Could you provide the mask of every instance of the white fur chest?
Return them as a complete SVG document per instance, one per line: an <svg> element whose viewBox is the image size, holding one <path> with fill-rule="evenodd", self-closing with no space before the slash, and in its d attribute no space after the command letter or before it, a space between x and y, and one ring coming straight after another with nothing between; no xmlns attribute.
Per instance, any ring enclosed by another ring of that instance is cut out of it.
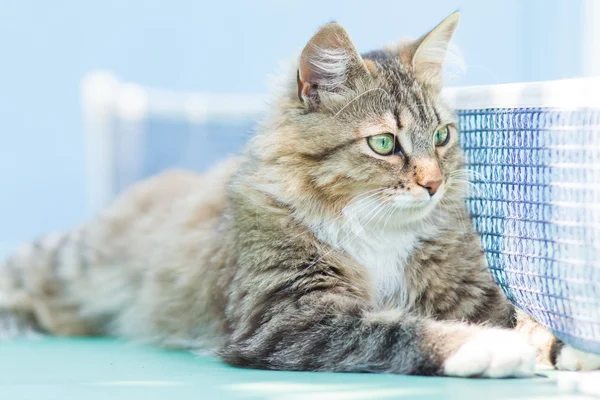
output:
<svg viewBox="0 0 600 400"><path fill-rule="evenodd" d="M375 230L356 226L350 223L331 223L326 224L315 230L318 238L338 249L344 251L368 269L370 273L373 286L376 294L375 299L378 305L382 306L387 305L391 301L397 301L393 305L408 309L411 302L411 291L410 272L406 267L407 262L419 243L419 233L414 231L382 230Z"/></svg>

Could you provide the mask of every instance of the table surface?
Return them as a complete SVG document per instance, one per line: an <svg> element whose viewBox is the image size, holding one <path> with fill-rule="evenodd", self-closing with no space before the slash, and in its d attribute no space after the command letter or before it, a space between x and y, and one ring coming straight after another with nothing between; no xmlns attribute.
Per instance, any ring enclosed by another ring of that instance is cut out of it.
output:
<svg viewBox="0 0 600 400"><path fill-rule="evenodd" d="M486 400L513 398L518 399L587 399L583 395L565 394L558 391L553 371L540 371L537 378L496 380L486 379L468 379L366 374L286 372L239 369L229 366L212 356L201 356L179 351L172 351L105 338L72 339L47 337L33 340L20 340L0 343L0 399L7 400L58 399L62 400L75 399L147 400L156 399L182 400L191 399L284 399L288 400L309 399L390 399L394 398L443 399L452 398Z"/></svg>

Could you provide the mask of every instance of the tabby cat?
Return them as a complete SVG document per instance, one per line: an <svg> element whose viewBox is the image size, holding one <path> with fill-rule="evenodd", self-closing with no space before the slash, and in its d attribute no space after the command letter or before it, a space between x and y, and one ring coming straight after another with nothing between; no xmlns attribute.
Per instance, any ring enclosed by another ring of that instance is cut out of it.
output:
<svg viewBox="0 0 600 400"><path fill-rule="evenodd" d="M454 113L441 101L442 64L460 16L455 12L419 39L360 55L344 29L337 22L324 25L309 41L257 133L240 156L229 159L204 176L175 170L135 185L98 218L66 234L47 235L20 250L0 266L0 329L6 337L36 330L59 335L114 335L175 348L212 349L226 362L241 367L288 370L375 372L472 377L521 377L533 375L536 357L564 369L598 369L599 357L583 354L561 343L533 321L516 312L493 281L464 203L467 184Z"/></svg>

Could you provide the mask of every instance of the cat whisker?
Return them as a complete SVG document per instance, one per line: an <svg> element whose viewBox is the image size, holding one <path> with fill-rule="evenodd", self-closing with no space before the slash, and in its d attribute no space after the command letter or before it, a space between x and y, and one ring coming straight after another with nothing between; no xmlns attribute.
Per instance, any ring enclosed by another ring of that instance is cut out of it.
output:
<svg viewBox="0 0 600 400"><path fill-rule="evenodd" d="M343 208L339 214L336 218L327 219L313 226L312 229L307 228L302 232L292 237L293 238L297 237L309 232L320 229L324 225L328 223L332 223L344 216L343 212L344 210ZM360 200L355 203L360 205L358 209L354 212L360 212L369 207L377 203L378 199L376 198L371 198L374 196L368 196L368 197ZM351 221L346 221L339 227L340 231ZM360 203L365 202L365 205ZM343 241L346 237L341 240Z"/></svg>
<svg viewBox="0 0 600 400"><path fill-rule="evenodd" d="M344 216L346 211L348 210L350 206L355 207L360 207L355 212L361 211L369 205L372 204L378 200L377 195L384 191L386 188L378 189L378 190L366 197L356 201L352 200L345 206L340 210L339 214L335 219L325 220L320 224L326 223L333 222ZM365 204L360 203L364 202L369 199L374 201L370 201Z"/></svg>
<svg viewBox="0 0 600 400"><path fill-rule="evenodd" d="M308 269L314 266L333 251L340 248L344 245L349 241L353 239L352 235L357 236L357 234L354 230L350 229L346 235L339 241L334 245L330 244L331 248L320 257L309 265L306 269ZM359 220L358 226L362 227L365 220L370 216L379 210L388 204L382 203L376 207L367 214L361 218ZM351 221L347 221L341 228L340 226L340 231L342 231L344 226L348 224Z"/></svg>
<svg viewBox="0 0 600 400"><path fill-rule="evenodd" d="M344 210L354 202L355 207L358 204L361 210L365 208L370 204L374 204L377 199L373 199L376 195L385 190L385 188L379 188L362 193L358 195L351 199L349 203L345 206L337 213L332 216L332 217L324 219L324 220L313 225L312 230L308 228L305 229L301 232L291 237L292 240L315 229L317 229L328 223L332 223L338 220L344 216ZM364 204L360 203L369 199L374 200ZM367 195L367 197L361 198L359 197Z"/></svg>
<svg viewBox="0 0 600 400"><path fill-rule="evenodd" d="M381 228L381 232L386 235L386 229L387 225L392 218L395 214L395 212L396 208L391 204L389 204L387 209L384 215L384 220L383 225Z"/></svg>
<svg viewBox="0 0 600 400"><path fill-rule="evenodd" d="M366 226L368 226L371 222L381 211L386 210L387 212L387 207L391 206L388 204L390 203L384 203L379 207L379 211L374 215L369 220L365 225Z"/></svg>
<svg viewBox="0 0 600 400"><path fill-rule="evenodd" d="M456 200L447 200L446 204L453 209L454 213L455 212L460 224L461 224L462 231L466 233L467 229L464 219L464 213L461 212L460 205Z"/></svg>
<svg viewBox="0 0 600 400"><path fill-rule="evenodd" d="M391 211L387 213L386 217L386 221L384 224L383 228L383 232L387 231L386 230L387 225L389 222L389 221L394 214L395 212L395 206L394 208L391 204L389 208L390 210Z"/></svg>
<svg viewBox="0 0 600 400"><path fill-rule="evenodd" d="M451 172L449 176L452 177L458 177L465 178L473 183L472 181L476 179L480 181L485 185L490 185L489 180L485 178L485 176L480 172L475 169L463 168L458 170Z"/></svg>
<svg viewBox="0 0 600 400"><path fill-rule="evenodd" d="M471 194L471 191L478 192L479 188L475 185L468 181L463 180L454 178L448 179L448 191L451 191L468 196Z"/></svg>

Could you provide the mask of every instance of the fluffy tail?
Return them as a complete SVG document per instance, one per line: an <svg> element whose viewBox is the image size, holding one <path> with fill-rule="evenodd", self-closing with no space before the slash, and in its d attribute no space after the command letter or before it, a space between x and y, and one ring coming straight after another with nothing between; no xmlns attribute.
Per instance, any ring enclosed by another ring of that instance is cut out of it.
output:
<svg viewBox="0 0 600 400"><path fill-rule="evenodd" d="M63 335L88 335L94 332L87 322L80 316L78 303L72 295L70 287L85 274L85 248L83 244L84 236L82 230L67 234L52 234L46 235L31 243L24 245L11 256L0 264L0 338L27 335L34 331L45 331Z"/></svg>
<svg viewBox="0 0 600 400"><path fill-rule="evenodd" d="M580 351L564 343L556 337L548 330L524 312L519 310L517 313L517 329L521 335L527 339L529 343L538 349L537 356L537 362L544 364L551 365L560 370L580 371L589 370L596 370L600 369L600 356L593 354Z"/></svg>

